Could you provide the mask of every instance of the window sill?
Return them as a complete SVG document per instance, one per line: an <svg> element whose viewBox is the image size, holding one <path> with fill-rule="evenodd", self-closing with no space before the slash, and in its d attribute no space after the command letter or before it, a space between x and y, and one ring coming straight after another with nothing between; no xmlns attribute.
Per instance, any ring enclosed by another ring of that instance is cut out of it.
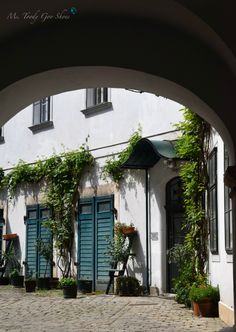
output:
<svg viewBox="0 0 236 332"><path fill-rule="evenodd" d="M112 106L112 102L106 102L93 106L92 106L80 111L87 117L92 116L97 114L102 113L105 111L113 110Z"/></svg>
<svg viewBox="0 0 236 332"><path fill-rule="evenodd" d="M33 133L35 133L49 129L54 128L53 121L47 121L28 127Z"/></svg>
<svg viewBox="0 0 236 332"><path fill-rule="evenodd" d="M4 136L0 136L0 144L6 143L5 142Z"/></svg>
<svg viewBox="0 0 236 332"><path fill-rule="evenodd" d="M233 263L233 255L231 254L227 254L226 257L226 262L229 263Z"/></svg>
<svg viewBox="0 0 236 332"><path fill-rule="evenodd" d="M211 261L214 262L220 262L220 258L219 254L212 254Z"/></svg>

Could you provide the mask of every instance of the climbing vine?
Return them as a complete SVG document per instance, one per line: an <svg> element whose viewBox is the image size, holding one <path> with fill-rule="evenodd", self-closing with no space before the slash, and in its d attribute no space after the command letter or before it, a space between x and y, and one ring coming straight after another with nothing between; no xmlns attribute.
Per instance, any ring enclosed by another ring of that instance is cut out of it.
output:
<svg viewBox="0 0 236 332"><path fill-rule="evenodd" d="M103 170L103 174L104 178L109 177L111 177L114 182L119 183L119 182L122 178L124 174L124 170L120 167L129 157L138 141L142 138L141 133L141 127L139 127L138 130L133 133L128 142L128 144L126 148L118 154L117 158L107 159L104 166Z"/></svg>
<svg viewBox="0 0 236 332"><path fill-rule="evenodd" d="M207 162L209 150L209 143L211 131L210 125L200 117L189 109L183 109L184 120L175 126L182 134L178 139L176 146L177 155L183 160L180 169L180 175L183 185L183 193L185 213L185 221L184 226L186 233L185 240L181 250L185 253L189 260L182 261L179 265L179 276L175 281L175 290L180 301L185 302L188 297L189 290L193 282L198 280L202 280L205 274L205 266L207 259L208 223L205 207L205 195L207 192L208 181ZM180 249L178 245L171 253L172 259L175 255Z"/></svg>
<svg viewBox="0 0 236 332"><path fill-rule="evenodd" d="M18 165L14 167L12 171L6 175L2 177L1 183L1 187L6 188L9 192L11 198L16 194L17 186L38 183L44 184L45 200L45 205L51 209L51 217L45 224L52 232L56 247L58 251L58 267L61 269L63 276L69 276L71 272L72 251L74 235L74 231L73 224L74 220L75 208L78 198L78 186L83 172L86 166L92 166L94 159L90 152L82 146L79 150L55 155L44 161L39 161L34 164L30 165L20 161ZM0 177L2 173L0 170Z"/></svg>

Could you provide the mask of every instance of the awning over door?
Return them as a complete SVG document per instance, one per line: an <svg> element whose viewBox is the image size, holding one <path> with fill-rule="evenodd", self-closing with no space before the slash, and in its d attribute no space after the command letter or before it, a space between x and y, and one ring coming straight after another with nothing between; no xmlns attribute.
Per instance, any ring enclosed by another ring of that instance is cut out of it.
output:
<svg viewBox="0 0 236 332"><path fill-rule="evenodd" d="M127 160L122 166L122 168L135 169L145 169L153 167L161 158L170 159L175 159L177 158L173 142L169 141L159 141L154 139L142 138L135 146L133 151L130 156Z"/></svg>

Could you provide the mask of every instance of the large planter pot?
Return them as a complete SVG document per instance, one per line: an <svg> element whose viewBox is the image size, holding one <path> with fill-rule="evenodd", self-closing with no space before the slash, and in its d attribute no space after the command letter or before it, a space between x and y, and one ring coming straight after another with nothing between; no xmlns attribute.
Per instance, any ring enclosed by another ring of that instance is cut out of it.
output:
<svg viewBox="0 0 236 332"><path fill-rule="evenodd" d="M83 293L83 294L87 293L91 293L92 291L92 280L84 279L79 279L78 282L78 288L79 292Z"/></svg>
<svg viewBox="0 0 236 332"><path fill-rule="evenodd" d="M202 300L198 303L199 307L199 310L202 317L218 317L218 302L213 300L209 298L207 298Z"/></svg>
<svg viewBox="0 0 236 332"><path fill-rule="evenodd" d="M25 280L25 288L26 292L35 292L36 288L36 280Z"/></svg>
<svg viewBox="0 0 236 332"><path fill-rule="evenodd" d="M11 281L11 285L13 285L15 287L19 287L19 288L23 287L24 283L24 276L16 276L10 279Z"/></svg>
<svg viewBox="0 0 236 332"><path fill-rule="evenodd" d="M70 285L66 286L63 286L63 295L65 299L70 298L76 298L77 296L77 285Z"/></svg>
<svg viewBox="0 0 236 332"><path fill-rule="evenodd" d="M8 277L1 277L0 280L0 285L8 285L10 281Z"/></svg>
<svg viewBox="0 0 236 332"><path fill-rule="evenodd" d="M51 278L50 281L50 288L53 289L57 289L59 286L59 278Z"/></svg>
<svg viewBox="0 0 236 332"><path fill-rule="evenodd" d="M52 287L50 287L50 282L51 278L47 277L43 278L38 278L37 281L37 288L40 289L44 289L48 290Z"/></svg>

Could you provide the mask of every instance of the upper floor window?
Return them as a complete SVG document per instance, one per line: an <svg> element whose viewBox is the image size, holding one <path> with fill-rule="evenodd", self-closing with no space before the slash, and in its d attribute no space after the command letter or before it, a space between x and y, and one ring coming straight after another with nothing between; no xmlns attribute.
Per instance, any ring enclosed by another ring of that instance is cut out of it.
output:
<svg viewBox="0 0 236 332"><path fill-rule="evenodd" d="M80 111L86 116L86 117L97 114L101 111L102 112L110 110L112 110L112 104L109 100L109 96L110 90L106 87L102 87L104 88L90 88L86 89L86 109Z"/></svg>
<svg viewBox="0 0 236 332"><path fill-rule="evenodd" d="M232 254L233 246L233 240L232 221L232 203L230 197L230 188L226 186L224 186L224 210L225 230L225 249L228 254ZM224 146L224 171L226 171L226 170L229 165L229 157L228 152L226 146Z"/></svg>
<svg viewBox="0 0 236 332"><path fill-rule="evenodd" d="M107 102L108 102L108 88L104 87L106 88L90 88L86 89L86 106L87 108Z"/></svg>
<svg viewBox="0 0 236 332"><path fill-rule="evenodd" d="M209 212L209 216L210 236L210 249L213 255L214 254L218 254L218 230L217 209L217 150L218 149L214 148L209 157L208 165L209 181L209 200L208 204Z"/></svg>
<svg viewBox="0 0 236 332"><path fill-rule="evenodd" d="M50 97L46 97L34 103L33 104L33 125L29 128L33 133L53 127L51 107L51 99Z"/></svg>
<svg viewBox="0 0 236 332"><path fill-rule="evenodd" d="M34 125L49 121L50 121L50 97L46 97L38 101L33 104L33 123Z"/></svg>
<svg viewBox="0 0 236 332"><path fill-rule="evenodd" d="M0 127L0 143L4 143L4 138L3 127Z"/></svg>

